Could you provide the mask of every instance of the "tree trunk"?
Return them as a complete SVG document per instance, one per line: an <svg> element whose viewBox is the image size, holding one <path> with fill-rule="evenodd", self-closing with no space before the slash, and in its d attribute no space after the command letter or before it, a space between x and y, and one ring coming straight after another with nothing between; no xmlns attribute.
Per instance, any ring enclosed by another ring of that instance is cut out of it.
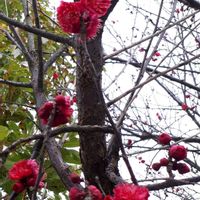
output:
<svg viewBox="0 0 200 200"><path fill-rule="evenodd" d="M80 125L104 125L105 121L105 110L102 104L96 85L97 84L101 86L101 79L102 75L103 59L101 41L101 33L95 39L87 43L87 48L96 72L96 75L91 67L91 64L84 62L85 58L84 59L85 54L78 51L79 59L79 64L77 67L77 83L76 87L77 91L78 109L78 119ZM105 170L107 162L106 159L106 146L105 133L98 132L91 134L86 133L88 132L79 132L80 140L80 154L82 165L82 169L84 173L86 179L90 184L97 185L95 178L99 178L100 183L105 192L108 193L112 190L112 183L108 179L105 174Z"/></svg>

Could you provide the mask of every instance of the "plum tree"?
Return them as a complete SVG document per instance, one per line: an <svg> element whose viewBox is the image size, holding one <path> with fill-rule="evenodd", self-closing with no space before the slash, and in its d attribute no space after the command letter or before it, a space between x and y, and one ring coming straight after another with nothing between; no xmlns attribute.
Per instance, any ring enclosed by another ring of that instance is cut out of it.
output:
<svg viewBox="0 0 200 200"><path fill-rule="evenodd" d="M161 1L151 0L147 1L111 0L83 0L72 2L61 1L57 9L52 7L49 0L6 0L0 2L0 105L0 194L2 199L72 199L115 200L136 198L140 200L151 199L164 199L168 196L175 199L198 199L200 195L197 185L200 180L199 153L199 115L199 100L200 96L199 81L199 49L200 45L199 20L199 2L186 0Z"/></svg>

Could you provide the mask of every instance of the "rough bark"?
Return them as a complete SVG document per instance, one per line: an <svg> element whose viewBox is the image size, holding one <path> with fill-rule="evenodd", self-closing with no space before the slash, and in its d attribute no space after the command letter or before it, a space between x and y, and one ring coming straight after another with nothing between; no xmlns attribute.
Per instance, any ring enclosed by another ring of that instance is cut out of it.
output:
<svg viewBox="0 0 200 200"><path fill-rule="evenodd" d="M100 99L98 91L96 86L97 84L101 85L101 75L103 63L103 59L101 41L101 33L96 39L91 41L87 43L87 48L94 67L96 72L92 69L90 64L85 60L85 52L81 52L80 48L77 53L79 57L79 64L77 67L77 82L76 86L77 90L78 108L78 119L80 125L104 125L105 119L105 111ZM82 168L86 179L90 184L97 185L94 177L98 177L101 185L106 193L112 190L112 185L106 176L105 170L107 162L106 161L106 146L105 133L101 132L97 132L92 135L82 131L83 132L79 132L80 140L80 155L82 164Z"/></svg>
<svg viewBox="0 0 200 200"><path fill-rule="evenodd" d="M87 48L90 58L95 69L92 69L92 65L85 60L87 60L85 52L81 52L80 48L77 48L76 51L78 58L78 62L76 78L76 88L78 103L78 120L80 125L98 125L103 126L105 123L105 110L100 97L99 92L102 92L97 90L97 85L101 87L102 70L104 62L103 60L102 37L102 29L97 37L91 41L87 42ZM98 185L94 177L98 177L99 182L105 193L110 193L113 188L113 184L106 175L107 159L107 153L106 144L105 133L101 132L97 132L91 135L83 131L79 132L80 140L80 156L82 165L82 169L86 179L90 183L88 184ZM117 4L118 0L113 0L112 4L107 13L102 19L102 26L103 26L107 18L112 11L116 4ZM79 44L76 45L79 46Z"/></svg>

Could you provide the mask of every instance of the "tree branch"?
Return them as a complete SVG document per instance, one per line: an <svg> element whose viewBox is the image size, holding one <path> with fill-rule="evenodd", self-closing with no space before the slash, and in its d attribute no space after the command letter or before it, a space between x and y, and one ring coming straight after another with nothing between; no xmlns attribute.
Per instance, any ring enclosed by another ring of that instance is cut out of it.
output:
<svg viewBox="0 0 200 200"><path fill-rule="evenodd" d="M79 132L77 131L87 132L88 134L98 132L111 133L111 134L113 133L113 129L111 127L107 126L88 125L78 126L80 125L72 125L70 126L66 126L49 131L49 137L54 137L60 134L68 132ZM44 135L42 134L38 134L26 138L22 138L14 142L9 146L1 152L0 153L0 157L7 157L8 154L12 151L16 149L16 147L22 144L27 143L34 140L44 139Z"/></svg>
<svg viewBox="0 0 200 200"><path fill-rule="evenodd" d="M32 61L32 58L25 46L22 41L20 37L16 31L13 26L9 25L10 30L12 31L15 37L14 39L9 32L5 30L1 29L0 29L4 34L5 32L6 37L15 45L20 49L26 58L28 62Z"/></svg>
<svg viewBox="0 0 200 200"><path fill-rule="evenodd" d="M63 45L55 52L54 52L53 56L52 54L48 61L46 61L46 63L44 65L44 72L46 72L48 68L49 67L54 63L59 56L61 56L64 51L67 47L67 45Z"/></svg>
<svg viewBox="0 0 200 200"><path fill-rule="evenodd" d="M196 9L200 9L200 3L198 1L194 0L180 0L178 1L192 8Z"/></svg>
<svg viewBox="0 0 200 200"><path fill-rule="evenodd" d="M157 36L163 32L164 32L170 28L178 24L183 21L184 21L189 18L193 16L199 12L199 10L179 20L174 23L167 26L153 34L144 38L139 41L132 44L121 49L116 51L113 53L109 55L104 56L104 60L106 60L119 54L123 52L128 50L129 49L142 43L156 36Z"/></svg>
<svg viewBox="0 0 200 200"><path fill-rule="evenodd" d="M57 135L61 133L68 132L80 132L78 131L85 132L90 132L88 133L99 132L109 133L113 134L113 130L112 127L108 126L89 125L72 125L70 126L66 126L52 130L50 133L50 137L56 136Z"/></svg>
<svg viewBox="0 0 200 200"><path fill-rule="evenodd" d="M32 27L28 25L25 25L25 24L12 19L6 16L1 12L0 13L0 20L1 20L9 24L20 28L28 32L35 33L33 34L39 35L43 37L54 41L57 42L65 44L69 44L68 45L73 47L75 46L73 40L73 38L71 39L51 33L47 32L47 31Z"/></svg>
<svg viewBox="0 0 200 200"><path fill-rule="evenodd" d="M160 73L150 77L145 81L141 83L133 88L128 90L119 96L107 103L108 107L109 106L120 100L120 99L124 97L133 91L137 89L142 87L148 83L166 74L169 72L179 68L180 67L186 65L194 60L199 58L200 54L197 55L193 57L194 58L188 59L189 60L183 62Z"/></svg>
<svg viewBox="0 0 200 200"><path fill-rule="evenodd" d="M172 179L170 179L166 181L160 183L154 184L143 185L146 187L151 191L164 189L167 188L176 186L187 185L194 184L200 181L200 176L196 176L198 177L194 177L183 179L178 180Z"/></svg>
<svg viewBox="0 0 200 200"><path fill-rule="evenodd" d="M173 81L182 85L184 85L191 89L195 89L193 90L200 92L200 88L197 86L193 85L189 83L184 80L176 78L172 76L165 74L164 73L163 77L169 79L171 81ZM116 61L117 61L121 63L125 63L126 65L127 61L128 60L121 59L123 58L114 57L110 59ZM154 72L152 73L157 74L161 73L160 71L153 69L149 67L147 67L146 70L148 72ZM132 63L134 62L129 62L129 64L136 67L137 68L141 68L141 63L136 63L138 62ZM198 71L197 73L199 73Z"/></svg>
<svg viewBox="0 0 200 200"><path fill-rule="evenodd" d="M42 39L40 35L37 35L37 42L38 64L39 67L38 72L38 80L37 78L38 84L38 88L42 93L43 89L43 78L44 74L43 69L43 56L42 43ZM32 0L33 13L34 13L35 20L35 24L38 29L41 29L40 21L39 19L37 7L37 0Z"/></svg>
<svg viewBox="0 0 200 200"><path fill-rule="evenodd" d="M14 86L19 87L32 88L32 84L30 83L17 82L8 80L5 80L0 78L0 83Z"/></svg>

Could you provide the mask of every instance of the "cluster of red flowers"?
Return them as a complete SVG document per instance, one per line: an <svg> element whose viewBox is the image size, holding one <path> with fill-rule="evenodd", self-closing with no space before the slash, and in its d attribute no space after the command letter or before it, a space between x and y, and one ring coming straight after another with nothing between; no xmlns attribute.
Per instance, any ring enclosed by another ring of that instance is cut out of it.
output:
<svg viewBox="0 0 200 200"><path fill-rule="evenodd" d="M70 190L69 195L70 200L82 200L86 198L86 197L90 197L91 200L128 200L132 199L143 200L148 200L149 194L149 192L147 188L134 185L132 184L125 183L116 185L113 191L113 196L109 195L106 195L103 199L103 196L101 192L93 185L90 185L83 190L80 189L76 187L72 187ZM83 181L78 174L74 173L69 174L69 178L74 184L78 184Z"/></svg>
<svg viewBox="0 0 200 200"><path fill-rule="evenodd" d="M13 186L13 191L17 192L15 193L19 193L21 192L27 188L35 185L39 171L39 167L36 161L34 160L21 160L23 161L16 162L13 166L9 171L8 173L9 179L16 181L17 181ZM44 182L44 176L39 183L39 188L42 188L44 185L43 180Z"/></svg>
<svg viewBox="0 0 200 200"><path fill-rule="evenodd" d="M74 184L79 184L83 181L82 177L81 179L79 175L75 173L71 173L68 177Z"/></svg>
<svg viewBox="0 0 200 200"><path fill-rule="evenodd" d="M125 183L123 184L119 184L115 187L113 191L114 193L113 197L110 198L110 200L128 200L132 199L143 200L148 200L149 194L149 192L147 188L138 186L136 185Z"/></svg>
<svg viewBox="0 0 200 200"><path fill-rule="evenodd" d="M63 2L62 0L60 5L57 9L57 18L60 25L64 32L69 33L74 33L76 34L81 33L81 26L83 25L85 29L87 39L91 39L95 37L97 33L101 26L101 21L99 18L105 15L111 3L111 0L81 0L77 2ZM83 24L80 23L82 22Z"/></svg>
<svg viewBox="0 0 200 200"><path fill-rule="evenodd" d="M69 195L70 200L82 200L89 195L90 199L95 200L103 200L103 197L101 192L93 185L89 185L85 190L82 190L76 187L72 187L70 190Z"/></svg>
<svg viewBox="0 0 200 200"><path fill-rule="evenodd" d="M109 195L108 195L103 198L102 194L101 193L95 186L91 185L88 186L84 191L79 189L75 187L72 187L69 194L70 200L82 200L87 196L91 196L89 197L93 200L128 200L132 199L143 200L148 200L149 194L149 192L147 188L134 185L132 184L125 183L121 184L118 184L113 190L113 196Z"/></svg>
<svg viewBox="0 0 200 200"><path fill-rule="evenodd" d="M69 195L70 200L82 200L86 198L84 197L90 197L90 199L95 200L103 200L102 194L95 186L91 185L90 185L83 190L80 189L76 187L72 187L70 190ZM75 173L71 173L68 177L74 184L79 184L84 180L82 179L81 179L79 175Z"/></svg>
<svg viewBox="0 0 200 200"><path fill-rule="evenodd" d="M160 162L153 163L152 168L156 171L157 171L163 166L167 167L167 165L168 167L170 162L172 167L171 169L174 170L178 170L179 173L182 174L188 173L190 170L188 166L184 163L178 163L178 161L183 160L187 157L187 151L185 147L181 145L173 145L171 146L170 147L168 151L169 157L170 158L164 158L160 159ZM166 133L162 133L158 138L158 142L162 145L169 145L172 139L170 135Z"/></svg>
<svg viewBox="0 0 200 200"><path fill-rule="evenodd" d="M51 124L52 127L55 127L59 125L67 123L70 121L73 111L72 107L71 109L71 104L70 97L68 96L59 95L55 97L55 114L53 118L53 120ZM50 116L53 110L54 106L54 102L49 101L45 103L44 103L38 111L38 115L42 121L43 124L47 124Z"/></svg>

